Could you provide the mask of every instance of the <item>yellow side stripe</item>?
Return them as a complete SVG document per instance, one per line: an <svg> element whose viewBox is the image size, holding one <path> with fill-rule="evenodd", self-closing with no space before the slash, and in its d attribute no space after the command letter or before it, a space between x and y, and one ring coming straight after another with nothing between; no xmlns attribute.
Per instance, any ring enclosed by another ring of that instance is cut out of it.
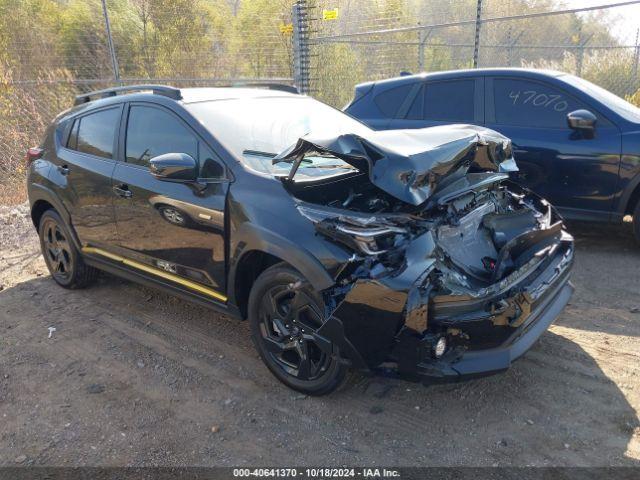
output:
<svg viewBox="0 0 640 480"><path fill-rule="evenodd" d="M138 269L151 274L174 282L196 291L210 296L223 302L227 302L227 297L216 291L191 281L184 279L181 277L159 269L146 265L94 247L82 247L83 253L94 254L100 255L115 261L121 262L125 265Z"/></svg>

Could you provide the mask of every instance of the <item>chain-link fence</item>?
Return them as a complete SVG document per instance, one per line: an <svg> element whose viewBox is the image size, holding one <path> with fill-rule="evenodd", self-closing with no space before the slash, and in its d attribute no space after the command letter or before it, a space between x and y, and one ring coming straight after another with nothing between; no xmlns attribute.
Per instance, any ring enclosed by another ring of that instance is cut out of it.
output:
<svg viewBox="0 0 640 480"><path fill-rule="evenodd" d="M38 143L47 124L61 111L71 106L75 95L92 90L118 85L141 83L163 83L181 87L247 84L266 81L292 84L293 65L292 56L291 0L70 0L62 1L40 0L0 0L0 197L8 201L23 198L24 156L27 148Z"/></svg>
<svg viewBox="0 0 640 480"><path fill-rule="evenodd" d="M403 72L413 73L476 67L532 67L565 71L586 78L623 97L639 96L638 58L639 52L637 31L640 26L640 1L581 0L562 3L546 0L450 0L446 1L306 0L310 21L309 56L311 60L309 71L311 93L336 106L342 106L352 97L354 85L360 82L396 76Z"/></svg>
<svg viewBox="0 0 640 480"><path fill-rule="evenodd" d="M396 76L401 73L495 66L549 68L578 74L624 97L640 100L638 70L639 48L637 30L640 25L640 0L563 0L470 0L27 0L0 0L0 197L21 196L14 186L23 180L22 158L27 147L38 143L45 127L58 112L70 106L76 94L109 86L138 83L164 83L179 86L207 86L259 82L295 83L305 92L340 108L351 99L356 83Z"/></svg>

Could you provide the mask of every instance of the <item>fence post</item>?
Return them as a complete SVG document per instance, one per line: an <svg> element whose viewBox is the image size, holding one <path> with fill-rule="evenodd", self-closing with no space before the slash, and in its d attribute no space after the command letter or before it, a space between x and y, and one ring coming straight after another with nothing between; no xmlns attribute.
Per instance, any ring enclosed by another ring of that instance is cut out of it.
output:
<svg viewBox="0 0 640 480"><path fill-rule="evenodd" d="M635 82L637 81L638 73L638 65L640 53L639 37L640 35L640 27L636 31L635 41L634 58L632 74L633 78L634 86L635 90Z"/></svg>
<svg viewBox="0 0 640 480"><path fill-rule="evenodd" d="M301 94L308 94L310 91L310 55L309 32L309 21L307 0L297 0L292 9L293 39L294 83L298 88Z"/></svg>
<svg viewBox="0 0 640 480"><path fill-rule="evenodd" d="M593 35L594 34L590 34L583 42L581 38L580 40L580 44L578 50L578 54L576 70L577 70L576 74L579 78L580 77L582 73L582 69L584 56L584 51L585 47L587 44L591 39Z"/></svg>
<svg viewBox="0 0 640 480"><path fill-rule="evenodd" d="M111 57L114 76L114 78L117 83L121 83L120 78L119 68L113 41L107 7L106 0L101 0L102 4L103 12L105 23L106 32L108 40L108 45Z"/></svg>
<svg viewBox="0 0 640 480"><path fill-rule="evenodd" d="M425 69L425 44L431 34L432 30L431 28L426 31L423 29L419 29L419 36L418 59L418 71L422 73Z"/></svg>
<svg viewBox="0 0 640 480"><path fill-rule="evenodd" d="M481 22L482 8L482 0L477 0L477 7L475 25L474 49L473 56L473 68L477 68L478 66L479 47L480 37Z"/></svg>

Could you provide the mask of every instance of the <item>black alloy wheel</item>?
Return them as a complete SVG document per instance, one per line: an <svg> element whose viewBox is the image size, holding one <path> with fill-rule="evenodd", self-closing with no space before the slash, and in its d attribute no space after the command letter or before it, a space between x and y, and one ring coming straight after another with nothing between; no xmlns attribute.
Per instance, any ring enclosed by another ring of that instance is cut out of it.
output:
<svg viewBox="0 0 640 480"><path fill-rule="evenodd" d="M56 281L63 282L68 282L73 274L73 267L71 257L71 247L65 234L55 220L51 216L44 219L42 227L43 233L43 251L48 268L52 275Z"/></svg>
<svg viewBox="0 0 640 480"><path fill-rule="evenodd" d="M297 271L283 264L279 264L268 269L259 276L252 289L249 302L249 314L254 342L263 360L276 377L291 388L313 395L322 395L335 390L342 382L346 373L346 367L339 357L338 349L329 341L316 334L323 322L323 312L320 297Z"/></svg>
<svg viewBox="0 0 640 480"><path fill-rule="evenodd" d="M69 230L62 219L55 210L46 210L40 220L38 229L42 253L49 271L54 280L60 285L66 288L84 288L93 282L98 274L98 270L85 264L80 254L73 243Z"/></svg>

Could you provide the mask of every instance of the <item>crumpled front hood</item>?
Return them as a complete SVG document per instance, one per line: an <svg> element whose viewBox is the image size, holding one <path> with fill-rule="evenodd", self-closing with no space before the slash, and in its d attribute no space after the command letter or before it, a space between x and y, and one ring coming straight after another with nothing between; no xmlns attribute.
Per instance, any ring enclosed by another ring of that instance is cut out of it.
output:
<svg viewBox="0 0 640 480"><path fill-rule="evenodd" d="M437 190L440 182L449 175L462 169L464 174L470 167L480 171L509 172L518 170L512 155L511 141L497 132L482 127L459 124L407 130L372 131L365 137L353 134L344 134L336 137L324 138L311 133L300 138L296 144L274 157L273 163L290 160L294 162L288 179L292 179L305 154L309 152L330 153L368 174L370 180L374 185L398 199L415 206L422 204Z"/></svg>

